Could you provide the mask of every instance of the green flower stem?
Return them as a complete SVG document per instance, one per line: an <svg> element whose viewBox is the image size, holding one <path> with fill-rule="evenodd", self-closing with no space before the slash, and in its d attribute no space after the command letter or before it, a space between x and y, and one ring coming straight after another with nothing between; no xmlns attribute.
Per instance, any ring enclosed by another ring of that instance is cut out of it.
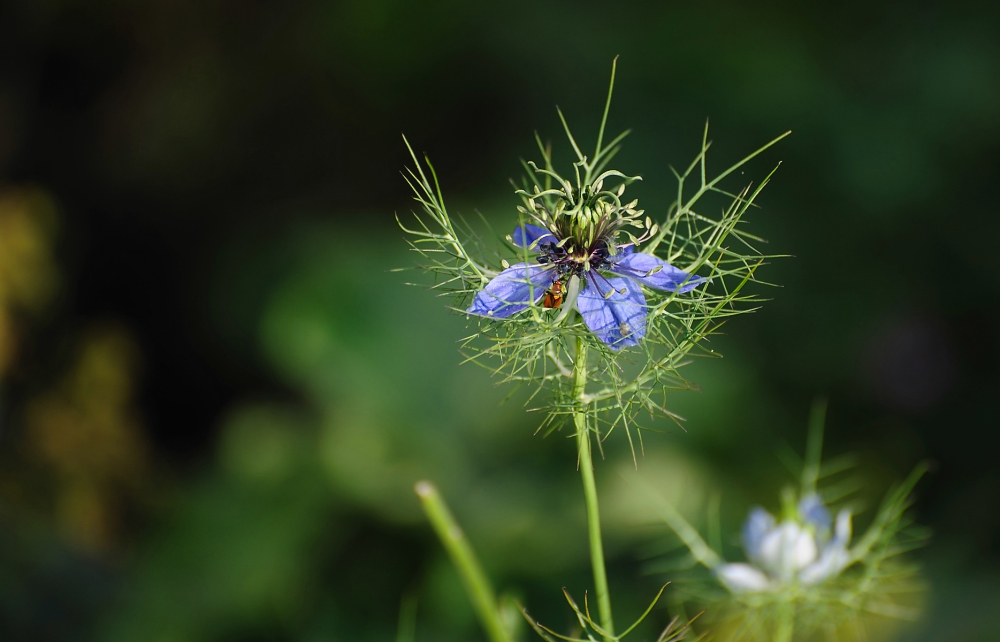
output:
<svg viewBox="0 0 1000 642"><path fill-rule="evenodd" d="M613 640L614 630L604 557L596 486L595 482L587 414L580 407L573 411L579 454L579 468L582 476L587 510L590 551L601 627L607 641ZM578 336L574 366L574 399L583 400L587 381L587 349L583 339Z"/></svg>
<svg viewBox="0 0 1000 642"><path fill-rule="evenodd" d="M774 638L774 642L792 642L794 638L795 612L794 604L784 604L778 615Z"/></svg>
<svg viewBox="0 0 1000 642"><path fill-rule="evenodd" d="M414 488L419 498L426 514L452 560L458 570L477 615L491 642L512 642L512 639L503 624L495 594L471 546L437 490L429 481L419 481Z"/></svg>

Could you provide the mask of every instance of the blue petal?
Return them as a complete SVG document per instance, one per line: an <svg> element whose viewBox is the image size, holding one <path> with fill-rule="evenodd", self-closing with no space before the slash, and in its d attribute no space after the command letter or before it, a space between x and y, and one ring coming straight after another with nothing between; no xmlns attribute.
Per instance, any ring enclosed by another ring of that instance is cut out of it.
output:
<svg viewBox="0 0 1000 642"><path fill-rule="evenodd" d="M550 266L525 263L518 263L503 271L488 283L484 289L477 293L466 313L497 318L505 318L523 310L532 302L537 302L558 276L556 270Z"/></svg>
<svg viewBox="0 0 1000 642"><path fill-rule="evenodd" d="M703 277L694 276L689 273L679 269L652 255L637 252L629 253L623 253L612 258L614 265L609 269L614 273L626 276L650 287L680 293L686 293L708 280Z"/></svg>
<svg viewBox="0 0 1000 642"><path fill-rule="evenodd" d="M804 522L813 526L818 534L825 536L831 525L831 517L827 509L817 494L813 493L802 498L799 503L798 510L801 517Z"/></svg>
<svg viewBox="0 0 1000 642"><path fill-rule="evenodd" d="M556 237L544 228L535 225L525 224L516 228L512 235L512 241L514 245L536 251L541 243L557 243Z"/></svg>
<svg viewBox="0 0 1000 642"><path fill-rule="evenodd" d="M639 285L629 279L619 278L606 278L592 271L584 282L585 286L577 300L577 307L589 329L600 339L615 350L636 345L645 334L647 310L643 293Z"/></svg>
<svg viewBox="0 0 1000 642"><path fill-rule="evenodd" d="M742 528L742 545L747 556L752 562L760 559L761 545L765 537L775 527L775 520L769 512L760 507L755 507L750 513Z"/></svg>

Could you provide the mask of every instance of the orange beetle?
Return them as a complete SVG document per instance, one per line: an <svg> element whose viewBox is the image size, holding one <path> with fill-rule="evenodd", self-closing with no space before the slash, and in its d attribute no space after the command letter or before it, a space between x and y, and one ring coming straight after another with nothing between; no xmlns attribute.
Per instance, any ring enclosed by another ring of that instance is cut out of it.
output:
<svg viewBox="0 0 1000 642"><path fill-rule="evenodd" d="M546 308L557 308L562 304L564 297L564 293L562 281L556 280L545 294L543 301L543 306Z"/></svg>

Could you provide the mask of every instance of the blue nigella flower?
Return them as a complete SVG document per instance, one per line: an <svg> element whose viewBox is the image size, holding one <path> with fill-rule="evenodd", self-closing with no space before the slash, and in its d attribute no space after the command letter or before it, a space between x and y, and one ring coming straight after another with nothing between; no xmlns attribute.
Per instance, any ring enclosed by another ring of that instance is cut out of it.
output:
<svg viewBox="0 0 1000 642"><path fill-rule="evenodd" d="M847 546L851 536L851 512L842 509L833 525L829 512L817 495L811 494L802 498L797 507L797 519L787 519L778 524L770 513L758 506L751 511L743 527L742 538L743 547L750 563L729 563L720 565L716 570L717 576L732 592L760 592L791 584L814 585L839 574L848 564L850 556Z"/></svg>
<svg viewBox="0 0 1000 642"><path fill-rule="evenodd" d="M535 263L518 263L507 268L490 281L475 297L466 313L495 318L506 318L536 304L556 282L564 283L572 277L582 282L575 304L588 328L602 341L615 350L638 344L646 332L647 305L640 284L657 289L680 293L688 292L707 280L679 269L652 255L636 252L633 244L617 246L613 243L614 225L600 226L589 234L571 233L557 234L539 226L527 224L516 229L511 237L513 244L539 253Z"/></svg>

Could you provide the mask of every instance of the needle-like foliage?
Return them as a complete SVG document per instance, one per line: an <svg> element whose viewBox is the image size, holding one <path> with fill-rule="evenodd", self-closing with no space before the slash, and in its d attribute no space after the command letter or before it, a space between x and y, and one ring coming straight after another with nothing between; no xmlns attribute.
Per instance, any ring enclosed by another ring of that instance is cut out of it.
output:
<svg viewBox="0 0 1000 642"><path fill-rule="evenodd" d="M771 257L758 250L762 240L745 229L746 217L771 174L755 186L745 185L734 194L721 187L724 179L789 133L782 134L715 176L709 175L707 158L710 144L706 122L700 151L684 172L673 171L677 180L676 199L657 216L645 214L636 201L624 198L628 185L640 179L608 167L619 152L627 131L603 142L614 85L614 68L594 153L585 155L560 110L559 115L575 159L567 179L554 168L551 149L536 135L541 162L523 162L525 173L515 191L521 202L510 222L511 228L531 226L556 233L553 253L570 243L600 245L606 254L634 250L666 263L637 276L630 287L642 303L638 318L645 323L644 336L634 334L629 342L613 346L595 334L573 300L587 287L587 277L596 284L626 281L603 276L602 270L577 268L583 279L569 279L566 300L552 310L541 302L545 287L521 281L530 292L519 312L502 318L472 317L476 330L460 342L468 360L484 365L506 381L533 385L531 397L545 411L544 430L560 427L570 413L586 412L590 424L604 439L616 426L624 428L632 443L632 428L642 412L678 418L666 406L665 393L693 387L679 372L692 354L713 354L703 344L730 316L755 310L763 299L746 286L759 280L758 271ZM434 276L433 288L453 297L455 310L466 311L469 301L514 263L533 266L544 261L534 254L539 249L508 235L506 246L498 251L491 232L480 233L448 212L438 178L428 159L422 163L410 148L415 166L404 174L420 208L410 223L400 222L424 268ZM692 276L688 286L666 291L649 286L641 279L672 265ZM585 343L587 382L582 392L573 384L577 339ZM709 194L721 194L729 204L716 213L702 209ZM612 304L620 292L601 293ZM537 397L539 390L548 390L552 395ZM632 330L622 322L622 335Z"/></svg>
<svg viewBox="0 0 1000 642"><path fill-rule="evenodd" d="M639 626L651 612L658 602L666 586L663 586L647 608L631 626L621 633L616 635L604 630L593 618L585 596L583 610L564 588L563 594L574 614L578 629L576 633L569 635L559 633L532 618L526 609L522 608L522 613L529 625L540 637L548 642L564 641L569 642L599 642L599 639L618 641L623 640ZM704 635L693 638L687 638L691 633L691 625L698 615L685 623L678 617L673 618L658 636L656 642L677 642L688 639L697 642L704 639Z"/></svg>

